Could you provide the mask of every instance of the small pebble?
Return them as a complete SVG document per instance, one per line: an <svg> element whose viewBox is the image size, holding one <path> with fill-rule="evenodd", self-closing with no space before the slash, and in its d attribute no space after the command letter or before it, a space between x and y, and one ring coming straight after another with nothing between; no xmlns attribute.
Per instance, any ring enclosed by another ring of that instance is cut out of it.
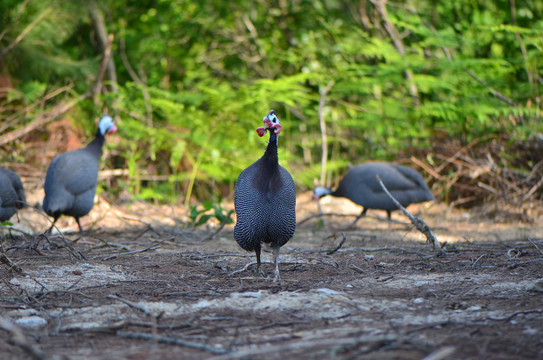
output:
<svg viewBox="0 0 543 360"><path fill-rule="evenodd" d="M535 280L532 284L531 284L527 286L526 290L530 292L543 292L543 278Z"/></svg>
<svg viewBox="0 0 543 360"><path fill-rule="evenodd" d="M16 324L24 328L31 329L36 329L46 325L47 321L41 317L37 316L30 316L26 317L23 317L16 320L15 321Z"/></svg>
<svg viewBox="0 0 543 360"><path fill-rule="evenodd" d="M315 291L329 295L343 295L343 294L334 290L333 290L326 288L318 288L320 289L316 289Z"/></svg>

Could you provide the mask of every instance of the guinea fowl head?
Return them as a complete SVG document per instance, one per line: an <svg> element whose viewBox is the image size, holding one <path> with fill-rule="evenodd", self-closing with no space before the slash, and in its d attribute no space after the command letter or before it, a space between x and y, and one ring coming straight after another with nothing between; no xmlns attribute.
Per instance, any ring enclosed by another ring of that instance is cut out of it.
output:
<svg viewBox="0 0 543 360"><path fill-rule="evenodd" d="M109 116L108 115L104 115L100 121L98 127L98 134L102 136L104 136L107 134L111 134L116 132L117 128L115 124L113 119Z"/></svg>
<svg viewBox="0 0 543 360"><path fill-rule="evenodd" d="M319 186L314 189L313 198L314 200L318 200L322 197L332 194L332 190L326 187Z"/></svg>
<svg viewBox="0 0 543 360"><path fill-rule="evenodd" d="M282 130L282 126L279 121L279 120L275 114L275 110L270 110L269 114L267 115L263 118L264 126L265 127L260 127L256 130L258 135L261 137L265 135L266 131L271 130L269 131L273 130L274 134L279 134Z"/></svg>

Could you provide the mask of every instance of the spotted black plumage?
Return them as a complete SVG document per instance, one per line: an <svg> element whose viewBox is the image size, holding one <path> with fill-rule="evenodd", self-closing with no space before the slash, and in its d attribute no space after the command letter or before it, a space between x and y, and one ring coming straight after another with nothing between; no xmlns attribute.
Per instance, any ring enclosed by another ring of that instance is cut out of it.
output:
<svg viewBox="0 0 543 360"><path fill-rule="evenodd" d="M278 134L282 129L272 109L264 121L268 118L270 126L263 129L269 132L270 136L267 148L263 156L257 161L241 172L235 185L235 208L237 215L237 220L234 230L234 236L239 245L247 251L255 251L258 270L260 266L261 243L269 243L274 252L275 274L276 279L280 278L278 266L279 248L287 243L294 233L296 225L296 216L295 212L296 196L294 182L289 172L279 164L277 148L278 140Z"/></svg>
<svg viewBox="0 0 543 360"><path fill-rule="evenodd" d="M83 148L61 154L55 157L48 168L44 185L45 195L43 202L43 208L47 214L54 217L54 223L62 214L74 217L81 232L82 230L79 218L88 214L93 207L98 177L99 160L106 133L116 132L116 127L111 117L105 115L100 122L96 135L93 141Z"/></svg>
<svg viewBox="0 0 543 360"><path fill-rule="evenodd" d="M392 163L380 162L373 162L353 166L346 174L335 191L322 187L315 188L315 197L321 197L327 195L331 195L337 197L344 197L363 207L362 212L355 222L366 213L367 209L372 209L385 210L389 219L393 210L397 210L397 207L382 189L377 180L376 175L380 177L383 183L393 196L405 207L413 203L417 203L434 200L436 199L430 191L421 174L415 170L409 167Z"/></svg>
<svg viewBox="0 0 543 360"><path fill-rule="evenodd" d="M0 167L0 222L9 220L17 211L23 207L26 200L23 185L18 175L12 171L6 168Z"/></svg>

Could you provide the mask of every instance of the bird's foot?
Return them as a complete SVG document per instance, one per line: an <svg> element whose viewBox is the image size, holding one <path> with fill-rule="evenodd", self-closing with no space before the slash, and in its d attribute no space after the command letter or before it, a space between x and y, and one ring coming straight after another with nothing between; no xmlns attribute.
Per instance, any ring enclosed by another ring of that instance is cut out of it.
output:
<svg viewBox="0 0 543 360"><path fill-rule="evenodd" d="M258 264L256 270L255 270L257 274L265 278L267 277L267 274L263 271L261 269L260 264Z"/></svg>
<svg viewBox="0 0 543 360"><path fill-rule="evenodd" d="M249 263L248 263L242 268L234 271L229 274L229 276L231 276L245 271L251 266L257 264L256 262L251 262ZM257 271L258 273L258 270Z"/></svg>
<svg viewBox="0 0 543 360"><path fill-rule="evenodd" d="M273 281L274 283L281 282L281 278L279 272L277 271L275 272L274 273Z"/></svg>

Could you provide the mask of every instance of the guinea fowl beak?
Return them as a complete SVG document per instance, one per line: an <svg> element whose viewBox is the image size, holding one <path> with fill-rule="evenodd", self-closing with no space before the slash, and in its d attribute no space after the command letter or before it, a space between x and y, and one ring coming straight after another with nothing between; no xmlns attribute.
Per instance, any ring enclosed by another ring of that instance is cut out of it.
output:
<svg viewBox="0 0 543 360"><path fill-rule="evenodd" d="M265 127L260 127L256 129L257 133L260 137L264 136L267 130L269 130L273 129L275 134L279 134L282 130L282 126L276 116L273 110L271 110L269 115L268 115L263 118L264 126ZM273 122L270 118L271 115L273 115Z"/></svg>
<svg viewBox="0 0 543 360"><path fill-rule="evenodd" d="M272 128L276 129L274 131L275 134L279 134L282 130L282 125L278 123L276 124L272 127Z"/></svg>
<svg viewBox="0 0 543 360"><path fill-rule="evenodd" d="M117 131L117 127L114 123L112 127L111 127L107 133L110 134L112 134L116 132Z"/></svg>
<svg viewBox="0 0 543 360"><path fill-rule="evenodd" d="M261 137L265 135L267 130L269 130L274 129L274 133L277 134L278 134L282 131L282 127L279 123L273 124L272 125L271 121L266 119L264 122L265 122L265 127L260 127L256 129L257 134Z"/></svg>

